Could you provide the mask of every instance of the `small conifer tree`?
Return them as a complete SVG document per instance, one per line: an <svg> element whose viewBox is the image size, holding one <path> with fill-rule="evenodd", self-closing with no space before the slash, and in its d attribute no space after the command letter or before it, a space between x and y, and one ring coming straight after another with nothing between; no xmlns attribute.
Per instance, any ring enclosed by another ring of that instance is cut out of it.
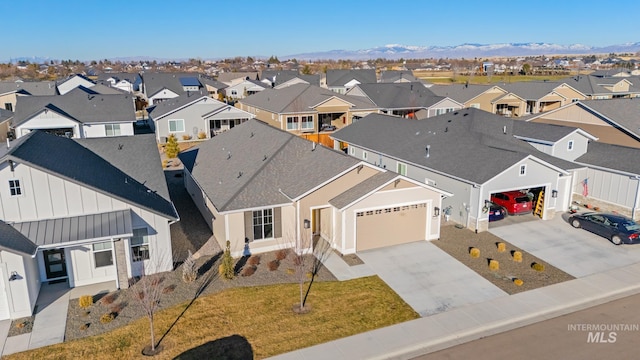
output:
<svg viewBox="0 0 640 360"><path fill-rule="evenodd" d="M231 255L230 248L230 242L228 239L226 242L226 247L223 256L222 262L220 268L220 274L226 279L232 279L235 275L234 264L233 259Z"/></svg>
<svg viewBox="0 0 640 360"><path fill-rule="evenodd" d="M167 142L165 146L165 153L168 158L176 158L180 151L177 139L174 134L170 134L167 140Z"/></svg>

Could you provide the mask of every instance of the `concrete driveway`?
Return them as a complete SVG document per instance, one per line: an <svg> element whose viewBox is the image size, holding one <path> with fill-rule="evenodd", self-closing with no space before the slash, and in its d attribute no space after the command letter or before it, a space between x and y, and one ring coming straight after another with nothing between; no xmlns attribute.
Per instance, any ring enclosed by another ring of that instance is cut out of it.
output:
<svg viewBox="0 0 640 360"><path fill-rule="evenodd" d="M488 230L493 234L541 259L573 276L578 278L640 262L640 245L626 245L616 246L606 239L581 229L574 229L567 221L569 214L556 214L553 219L545 221L522 222L517 224L492 228Z"/></svg>
<svg viewBox="0 0 640 360"><path fill-rule="evenodd" d="M506 293L429 242L423 241L360 252L358 254L359 258L386 283L407 303L422 316L427 316L446 311L462 306L482 302L507 295Z"/></svg>

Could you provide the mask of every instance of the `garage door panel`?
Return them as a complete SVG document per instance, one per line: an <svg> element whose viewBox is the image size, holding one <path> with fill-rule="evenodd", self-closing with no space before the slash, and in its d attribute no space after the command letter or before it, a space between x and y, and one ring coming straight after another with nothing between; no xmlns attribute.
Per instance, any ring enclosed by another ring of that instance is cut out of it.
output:
<svg viewBox="0 0 640 360"><path fill-rule="evenodd" d="M416 204L418 205L405 206L374 210L367 211L357 214L356 221L356 251L360 251L422 240L426 240L426 226L427 208L426 204Z"/></svg>

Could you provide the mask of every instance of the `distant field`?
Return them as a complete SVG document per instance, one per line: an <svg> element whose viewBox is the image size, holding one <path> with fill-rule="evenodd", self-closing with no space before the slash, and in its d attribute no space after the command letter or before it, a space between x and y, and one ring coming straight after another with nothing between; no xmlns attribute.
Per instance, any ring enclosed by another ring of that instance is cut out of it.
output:
<svg viewBox="0 0 640 360"><path fill-rule="evenodd" d="M512 76L499 74L490 76L478 75L470 76L456 75L451 71L414 71L414 75L418 78L429 82L445 84L460 83L465 83L468 81L472 84L486 84L531 81L554 81L568 77L570 75L544 75L540 76L528 75L516 75Z"/></svg>

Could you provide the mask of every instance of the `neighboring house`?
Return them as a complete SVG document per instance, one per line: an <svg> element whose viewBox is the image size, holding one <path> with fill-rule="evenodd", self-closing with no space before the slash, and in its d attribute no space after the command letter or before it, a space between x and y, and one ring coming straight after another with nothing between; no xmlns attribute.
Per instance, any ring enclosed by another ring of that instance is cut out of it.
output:
<svg viewBox="0 0 640 360"><path fill-rule="evenodd" d="M580 128L598 138L600 142L631 147L640 148L640 99L621 99L599 100L581 101L569 104L561 108L540 114L527 120L533 122L554 124Z"/></svg>
<svg viewBox="0 0 640 360"><path fill-rule="evenodd" d="M100 85L100 83L108 84L108 86L119 89L126 92L131 93L136 92L141 90L142 80L140 74L136 73L102 73L97 76L97 81Z"/></svg>
<svg viewBox="0 0 640 360"><path fill-rule="evenodd" d="M227 98L234 100L243 99L271 87L263 82L257 80L245 79L238 82L234 82L223 90Z"/></svg>
<svg viewBox="0 0 640 360"><path fill-rule="evenodd" d="M80 74L75 74L64 80L58 83L57 87L60 95L63 95L80 86L82 86L86 88L90 88L96 85L96 83L84 76Z"/></svg>
<svg viewBox="0 0 640 360"><path fill-rule="evenodd" d="M185 187L213 232L215 238L223 248L229 240L233 257L289 248L309 250L313 238L320 237L325 239L342 254L409 242L437 239L440 233L440 218L433 214L442 208L441 198L452 194L347 156L341 152L316 144L275 128L257 120L251 120L180 154L184 167Z"/></svg>
<svg viewBox="0 0 640 360"><path fill-rule="evenodd" d="M516 138L513 120L475 109L463 109L420 121L379 114L373 114L351 125L332 134L336 148L348 143L347 151L353 157L365 160L379 167L394 170L413 179L453 193L453 197L445 199L443 205L453 220L473 230L484 231L489 228L488 215L488 202L494 193L517 190L527 193L544 192L542 219L551 219L556 212L564 212L569 207L572 193L572 170L580 167L570 162L544 154L525 142Z"/></svg>
<svg viewBox="0 0 640 360"><path fill-rule="evenodd" d="M83 87L78 87L64 95L46 96L26 96L18 98L17 110L12 121L12 127L17 138L25 135L34 130L41 130L58 135L76 138L134 135L134 129L133 125L136 120L132 95L126 94L116 95L88 94Z"/></svg>
<svg viewBox="0 0 640 360"><path fill-rule="evenodd" d="M143 87L143 92L147 100L148 105L151 106L166 100L177 97L188 92L198 92L204 89L204 87L199 80L200 75L196 73L166 73L155 72L151 73L142 73Z"/></svg>
<svg viewBox="0 0 640 360"><path fill-rule="evenodd" d="M55 82L51 81L45 82L21 82L0 82L0 108L11 111L15 111L16 107L17 98L21 96L36 96L55 95L59 94Z"/></svg>
<svg viewBox="0 0 640 360"><path fill-rule="evenodd" d="M236 106L243 110L255 115L257 119L261 120L279 129L296 132L318 132L325 126L333 125L337 128L341 128L350 124L356 119L377 111L377 107L366 98L339 94L316 86L304 84L297 84L280 89L268 89L239 101Z"/></svg>
<svg viewBox="0 0 640 360"><path fill-rule="evenodd" d="M596 142L591 142L588 151L574 161L588 167L577 172L574 177L573 198L580 203L617 212L630 217L636 220L640 220L640 160L640 149Z"/></svg>
<svg viewBox="0 0 640 360"><path fill-rule="evenodd" d="M239 80L251 79L254 80L259 80L259 75L257 71L255 72L220 72L217 78L217 81L224 83L228 85Z"/></svg>
<svg viewBox="0 0 640 360"><path fill-rule="evenodd" d="M509 92L495 85L456 84L452 85L442 85L437 84L428 88L437 95L450 98L459 103L463 104L465 108L475 108L483 110L494 114L495 110L493 101L507 94Z"/></svg>
<svg viewBox="0 0 640 360"><path fill-rule="evenodd" d="M587 152L590 142L599 140L592 135L578 128L574 127L551 124L518 121L513 123L513 129L514 137L527 142L538 150L546 154L569 161L573 161Z"/></svg>
<svg viewBox="0 0 640 360"><path fill-rule="evenodd" d="M221 82L205 76L200 77L200 81L204 86L206 90L210 97L220 100L222 95L224 97L224 90L229 86Z"/></svg>
<svg viewBox="0 0 640 360"><path fill-rule="evenodd" d="M0 150L0 183L5 185L0 191L0 287L0 319L13 319L32 315L41 283L63 281L74 287L103 282L115 282L117 288L128 288L130 278L173 269L170 224L178 220L178 215L170 199L154 137L150 135L95 139L70 139L36 131L26 135Z"/></svg>
<svg viewBox="0 0 640 360"><path fill-rule="evenodd" d="M8 138L13 139L13 133L10 133L10 128L11 120L13 119L14 113L11 111L0 108L0 142L4 143Z"/></svg>
<svg viewBox="0 0 640 360"><path fill-rule="evenodd" d="M371 102L378 108L380 113L415 119L422 119L461 109L463 105L449 98L438 96L433 93L420 82L414 82L410 83L376 83L355 85L352 89L347 92L347 95L364 98Z"/></svg>
<svg viewBox="0 0 640 360"><path fill-rule="evenodd" d="M580 92L586 95L588 100L593 100L640 97L640 84L637 77L602 77L586 75L578 75L561 81Z"/></svg>
<svg viewBox="0 0 640 360"><path fill-rule="evenodd" d="M372 69L346 70L340 69L335 69L331 70L327 70L325 80L326 88L340 94L344 94L358 84L364 84L377 83L377 79L376 70Z"/></svg>
<svg viewBox="0 0 640 360"><path fill-rule="evenodd" d="M302 75L297 72L299 71L286 70L280 71L266 70L261 73L261 81L268 85L269 87L280 88L300 83L318 86L320 85L320 75Z"/></svg>
<svg viewBox="0 0 640 360"><path fill-rule="evenodd" d="M567 104L581 100L585 100L586 96L570 86L564 83L548 82L545 81L541 82L519 82L504 84L500 85L507 93L492 100L492 112L501 115L511 117L520 117L531 114L535 114L556 109Z"/></svg>
<svg viewBox="0 0 640 360"><path fill-rule="evenodd" d="M206 94L195 94L184 95L158 104L148 109L150 123L155 132L157 141L164 144L170 134L175 134L178 140L182 140L186 137L193 139L199 139L210 138L251 119L255 116L245 111L211 98Z"/></svg>
<svg viewBox="0 0 640 360"><path fill-rule="evenodd" d="M381 72L380 77L380 83L393 83L416 82L420 82L420 80L414 76L412 71L406 70L408 71L396 70L387 70Z"/></svg>

